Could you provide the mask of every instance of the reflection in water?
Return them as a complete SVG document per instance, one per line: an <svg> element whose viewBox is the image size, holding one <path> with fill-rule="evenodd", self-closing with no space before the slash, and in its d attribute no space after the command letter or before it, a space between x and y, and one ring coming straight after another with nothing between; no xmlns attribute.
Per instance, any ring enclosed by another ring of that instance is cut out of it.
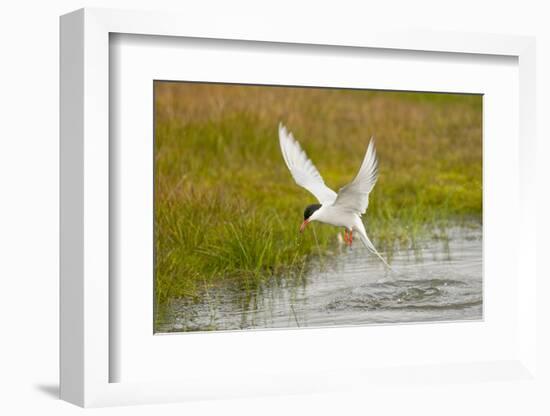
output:
<svg viewBox="0 0 550 416"><path fill-rule="evenodd" d="M476 320L482 318L482 237L480 228L458 228L448 231L448 238L425 241L418 250L404 250L395 252L392 261L393 271L387 271L378 259L368 254L362 246L356 243L351 250L343 248L341 254L330 259L331 264L317 264L302 278L278 278L266 283L252 293L246 293L231 285L206 291L198 303L187 300L177 300L172 302L163 315L165 319L157 325L157 332L193 331L352 325L380 323L461 320Z"/></svg>

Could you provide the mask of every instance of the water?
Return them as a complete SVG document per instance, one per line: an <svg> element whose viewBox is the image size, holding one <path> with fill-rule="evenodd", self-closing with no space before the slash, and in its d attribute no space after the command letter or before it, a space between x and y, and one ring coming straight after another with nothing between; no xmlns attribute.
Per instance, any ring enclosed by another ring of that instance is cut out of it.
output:
<svg viewBox="0 0 550 416"><path fill-rule="evenodd" d="M455 228L447 231L447 238L434 238L420 243L417 248L395 252L392 261L393 272L388 272L377 258L367 253L357 240L351 250L342 246L339 254L330 259L330 264L317 262L302 279L292 278L278 278L266 283L253 293L246 293L230 285L205 292L198 303L182 300L173 301L168 307L163 320L157 327L157 332L258 329L267 328L314 327L433 321L476 320L482 319L482 237L480 228Z"/></svg>

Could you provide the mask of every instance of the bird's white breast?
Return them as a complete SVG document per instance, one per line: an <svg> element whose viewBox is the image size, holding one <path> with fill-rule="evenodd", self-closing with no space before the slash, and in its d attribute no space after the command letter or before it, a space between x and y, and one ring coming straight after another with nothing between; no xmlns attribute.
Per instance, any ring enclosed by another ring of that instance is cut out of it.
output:
<svg viewBox="0 0 550 416"><path fill-rule="evenodd" d="M351 229L355 223L356 217L354 213L329 205L327 206L323 206L316 211L312 217L313 220L339 227L345 227Z"/></svg>

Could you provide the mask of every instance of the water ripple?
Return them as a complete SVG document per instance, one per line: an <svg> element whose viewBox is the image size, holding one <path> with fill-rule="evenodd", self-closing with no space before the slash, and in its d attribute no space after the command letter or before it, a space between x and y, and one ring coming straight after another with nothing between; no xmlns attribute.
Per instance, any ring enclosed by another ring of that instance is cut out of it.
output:
<svg viewBox="0 0 550 416"><path fill-rule="evenodd" d="M453 229L449 240L432 240L424 242L412 255L410 249L394 253L392 264L393 272L389 273L380 262L359 246L354 246L353 250L345 250L330 264L320 263L300 282L290 278L276 279L263 285L256 293L245 295L231 286L212 290L199 303L182 300L173 302L159 326L162 332L245 329L252 328L274 328L314 326L360 325L364 324L482 319L482 250L481 229Z"/></svg>

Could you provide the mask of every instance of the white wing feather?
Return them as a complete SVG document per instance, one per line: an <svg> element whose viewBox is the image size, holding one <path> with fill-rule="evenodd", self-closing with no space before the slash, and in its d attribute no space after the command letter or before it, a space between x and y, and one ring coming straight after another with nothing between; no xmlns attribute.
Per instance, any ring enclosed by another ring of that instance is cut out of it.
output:
<svg viewBox="0 0 550 416"><path fill-rule="evenodd" d="M334 191L325 185L324 181L319 172L290 132L280 122L279 127L279 138L281 150L284 160L296 183L307 190L315 196L321 204L333 203L338 195Z"/></svg>
<svg viewBox="0 0 550 416"><path fill-rule="evenodd" d="M354 180L339 190L334 205L342 209L356 213L360 215L365 213L367 209L369 201L369 195L376 183L378 176L378 162L374 143L374 139L371 139L364 159L357 175Z"/></svg>

